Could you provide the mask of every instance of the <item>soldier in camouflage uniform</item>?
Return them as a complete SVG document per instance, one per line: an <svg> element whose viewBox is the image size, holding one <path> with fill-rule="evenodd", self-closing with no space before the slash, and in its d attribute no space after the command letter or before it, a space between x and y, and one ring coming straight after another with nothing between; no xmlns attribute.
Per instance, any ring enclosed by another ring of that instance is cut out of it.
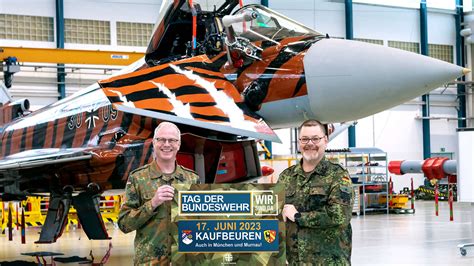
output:
<svg viewBox="0 0 474 266"><path fill-rule="evenodd" d="M287 237L287 260L290 265L297 265L306 263L314 265L351 265L352 231L350 223L352 214L353 196L352 184L347 171L337 164L333 164L325 158L324 154L328 140L325 126L315 120L307 120L299 127L299 149L303 156L302 160L297 164L286 169L280 174L278 182L284 184L286 188L286 203L283 208L282 217L286 221Z"/></svg>
<svg viewBox="0 0 474 266"><path fill-rule="evenodd" d="M154 159L152 163L143 166L130 173L126 188L125 200L119 214L118 225L122 232L127 233L136 230L134 265L169 265L170 263L172 237L169 229L171 221L171 201L174 196L173 183L198 183L199 177L195 172L176 164L176 155L180 146L180 131L173 123L163 122L156 128L153 141Z"/></svg>

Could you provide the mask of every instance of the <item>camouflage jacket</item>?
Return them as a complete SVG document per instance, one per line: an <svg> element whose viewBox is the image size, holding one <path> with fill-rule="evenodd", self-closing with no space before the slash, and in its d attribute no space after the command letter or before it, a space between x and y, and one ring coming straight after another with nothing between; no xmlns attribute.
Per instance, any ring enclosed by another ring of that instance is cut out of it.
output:
<svg viewBox="0 0 474 266"><path fill-rule="evenodd" d="M347 171L337 164L333 164L324 157L314 170L310 173L305 175L300 162L299 164L289 167L280 174L278 182L284 184L286 188L286 204L293 204L302 215L295 222L287 221L286 227L287 233L287 260L290 265L306 263L318 265L350 265L352 242L352 232L350 221L352 216L353 194L352 184Z"/></svg>
<svg viewBox="0 0 474 266"><path fill-rule="evenodd" d="M137 169L132 172L129 177L126 186L126 192L124 202L120 210L118 221L119 228L125 233L136 230L134 265L144 264L149 265L170 265L171 245L170 223L171 221L171 206L170 202L166 202L159 206L153 211L150 201L159 187L166 184L173 185L173 183L199 183L199 176L194 172L188 169L178 165L174 173L166 176L161 173L155 161L153 162Z"/></svg>

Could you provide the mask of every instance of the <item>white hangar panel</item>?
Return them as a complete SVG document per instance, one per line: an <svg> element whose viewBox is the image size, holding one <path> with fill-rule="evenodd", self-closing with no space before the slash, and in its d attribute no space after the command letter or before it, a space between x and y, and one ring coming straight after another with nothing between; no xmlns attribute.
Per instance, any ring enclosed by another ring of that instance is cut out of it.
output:
<svg viewBox="0 0 474 266"><path fill-rule="evenodd" d="M356 4L353 8L354 38L364 38L390 40L414 42L419 42L420 37L419 24L419 10L413 9L389 7L365 5Z"/></svg>

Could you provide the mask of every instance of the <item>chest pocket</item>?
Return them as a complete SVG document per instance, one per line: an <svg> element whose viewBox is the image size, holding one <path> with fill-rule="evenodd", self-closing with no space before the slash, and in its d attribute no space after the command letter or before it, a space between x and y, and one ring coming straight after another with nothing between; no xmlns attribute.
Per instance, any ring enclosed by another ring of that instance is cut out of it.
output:
<svg viewBox="0 0 474 266"><path fill-rule="evenodd" d="M147 184L147 185L142 187L143 194L142 192L141 198L142 204L151 200L154 197L156 190L162 185L166 183L162 182L158 181L160 180L154 180L155 182ZM167 216L169 211L165 210L162 210L164 206L167 210L170 207L166 206L170 204L169 203L163 203L162 206L158 207L161 210L157 212L156 217L158 218L162 218Z"/></svg>
<svg viewBox="0 0 474 266"><path fill-rule="evenodd" d="M326 191L323 187L319 186L311 186L310 188L309 195L309 199L308 206L310 210L313 210L321 208L326 205L327 205L328 201L328 195Z"/></svg>

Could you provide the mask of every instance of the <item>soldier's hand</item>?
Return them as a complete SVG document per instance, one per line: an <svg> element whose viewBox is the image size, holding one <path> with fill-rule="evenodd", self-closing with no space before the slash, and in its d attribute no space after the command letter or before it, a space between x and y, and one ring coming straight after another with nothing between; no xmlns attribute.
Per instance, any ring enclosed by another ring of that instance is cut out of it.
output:
<svg viewBox="0 0 474 266"><path fill-rule="evenodd" d="M168 185L163 185L158 188L153 197L151 200L152 207L155 208L161 205L163 202L172 200L174 196L174 188Z"/></svg>
<svg viewBox="0 0 474 266"><path fill-rule="evenodd" d="M295 221L294 217L295 213L297 213L298 212L294 205L290 204L285 204L282 212L282 216L285 223L286 222L288 218L290 220L293 222Z"/></svg>

